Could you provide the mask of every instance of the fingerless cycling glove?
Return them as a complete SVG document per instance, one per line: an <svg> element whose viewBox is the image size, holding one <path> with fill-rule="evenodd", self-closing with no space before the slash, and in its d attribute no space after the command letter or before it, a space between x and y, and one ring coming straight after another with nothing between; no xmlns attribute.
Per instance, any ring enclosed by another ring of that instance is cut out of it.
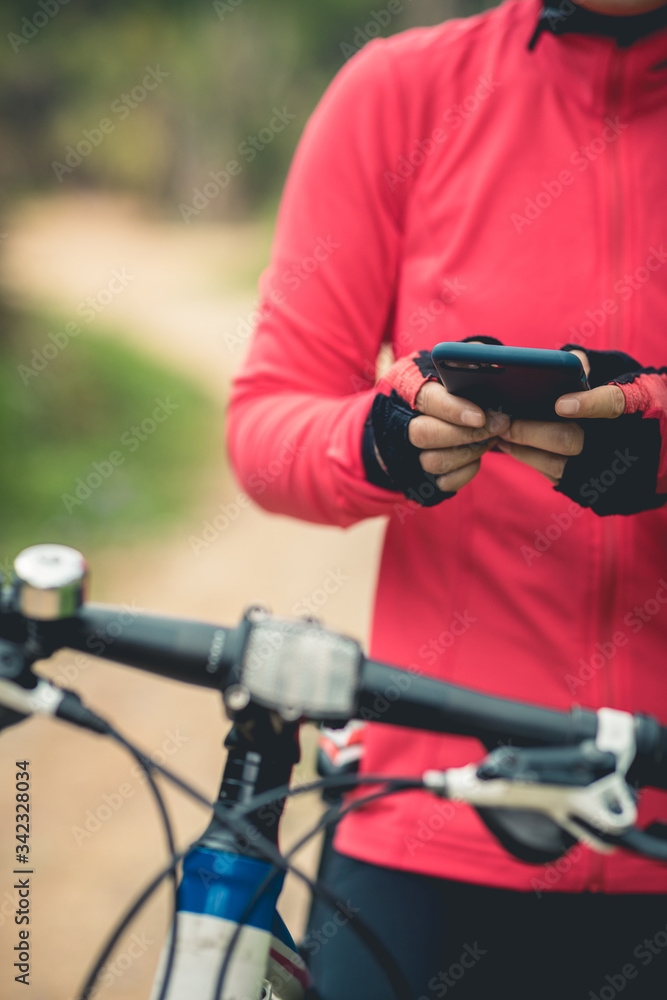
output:
<svg viewBox="0 0 667 1000"><path fill-rule="evenodd" d="M441 492L436 485L437 477L424 471L419 460L420 450L409 441L409 424L420 412L413 407L419 391L426 382L439 378L428 351L423 350L399 359L378 382L376 395L364 428L362 453L368 481L379 487L399 492L423 506L435 506L454 494Z"/></svg>
<svg viewBox="0 0 667 1000"><path fill-rule="evenodd" d="M374 400L364 428L362 443L362 455L368 481L379 487L403 493L407 497L426 507L434 506L453 496L454 492L442 492L437 486L437 476L424 471L419 460L420 450L409 441L409 423L420 414L415 405L417 395L425 383L432 380L440 381L429 350L422 350L402 358L395 362L378 383ZM496 338L477 336L468 338L463 342L476 341L492 344L501 344Z"/></svg>
<svg viewBox="0 0 667 1000"><path fill-rule="evenodd" d="M584 445L581 454L568 458L562 478L555 488L583 507L591 509L600 516L616 514L628 515L660 507L667 503L667 369L644 368L631 356L619 352L587 350L579 345L568 344L562 350L579 349L587 354L591 367L589 382L592 388L608 384L619 385L625 397L625 413L616 419L587 419L583 421Z"/></svg>

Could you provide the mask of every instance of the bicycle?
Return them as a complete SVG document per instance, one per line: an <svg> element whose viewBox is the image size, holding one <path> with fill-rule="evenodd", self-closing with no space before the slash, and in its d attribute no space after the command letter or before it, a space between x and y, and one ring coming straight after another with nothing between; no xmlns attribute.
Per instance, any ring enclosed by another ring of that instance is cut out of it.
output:
<svg viewBox="0 0 667 1000"><path fill-rule="evenodd" d="M119 631L107 628L117 620L117 609L85 602L87 568L83 555L65 546L41 545L25 549L16 559L13 580L4 582L0 604L0 730L37 713L47 714L117 740L136 757L146 774L166 828L170 859L135 901L110 936L81 991L81 1000L93 996L96 979L126 926L167 877L174 884L174 915L151 1000L295 1000L312 994L306 966L275 907L286 871L292 871L333 908L342 906L329 890L309 879L290 862L291 855L313 834L336 823L346 812L382 796L416 788L471 804L505 848L526 862L556 862L579 840L599 851L624 849L667 862L666 825L638 830L635 786L667 789L667 729L652 718L612 709L559 711L489 696L368 659L355 640L329 631L311 619L290 620L272 617L264 609L250 608L234 628L144 614L136 616ZM226 741L228 752L218 802L212 803L169 770L149 760L103 718L85 707L76 693L59 688L33 671L34 664L65 647L178 680L219 690L233 725ZM378 691L385 695L382 723L478 738L489 751L480 762L414 777L336 774L297 788L289 788L291 770L298 758L297 727L306 720L336 728L374 712ZM277 827L286 797L311 790L369 786L369 794L334 805L285 858L277 848ZM178 853L154 773L159 773L213 811L209 828L184 855ZM358 916L350 913L350 925L387 969L396 998L410 1000L412 994L396 962ZM89 641L102 635L114 636L108 643ZM176 869L182 860L184 873L177 886Z"/></svg>

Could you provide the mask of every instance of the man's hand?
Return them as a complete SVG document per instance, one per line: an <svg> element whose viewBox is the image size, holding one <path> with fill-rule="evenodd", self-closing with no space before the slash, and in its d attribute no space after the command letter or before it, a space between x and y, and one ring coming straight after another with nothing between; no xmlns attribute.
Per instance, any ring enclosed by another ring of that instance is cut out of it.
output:
<svg viewBox="0 0 667 1000"><path fill-rule="evenodd" d="M516 420L502 437L498 445L499 450L534 468L545 476L552 485L557 485L562 478L568 458L581 453L584 445L584 429L575 421L565 423L522 420ZM556 401L555 410L560 416L573 418L600 417L619 417L625 408L623 394L618 386L601 386L588 391L566 394ZM572 351L581 361L587 376L591 373L587 355L582 351Z"/></svg>
<svg viewBox="0 0 667 1000"><path fill-rule="evenodd" d="M569 456L580 454L583 448L584 432L578 424L520 420L515 420L498 445L499 450L534 468L545 476L553 486L559 483Z"/></svg>
<svg viewBox="0 0 667 1000"><path fill-rule="evenodd" d="M437 487L444 492L456 492L472 480L480 469L481 457L498 443L498 436L509 431L509 418L503 414L487 414L473 403L450 394L441 384L431 381L422 386L416 398L415 407L422 414L414 418L409 425L409 441L421 450L420 461L423 470L437 476Z"/></svg>
<svg viewBox="0 0 667 1000"><path fill-rule="evenodd" d="M590 418L616 419L625 412L625 395L618 385L607 385L598 387L586 392L573 393L562 396L557 400L555 408L559 415L565 417L572 417L577 419Z"/></svg>
<svg viewBox="0 0 667 1000"><path fill-rule="evenodd" d="M429 351L423 350L398 359L379 380L362 439L362 454L367 480L378 487L402 492L407 498L427 507L434 506L450 498L473 478L479 469L482 455L497 443L499 435L509 429L509 419L506 415L487 414L475 404L450 394L440 382Z"/></svg>
<svg viewBox="0 0 667 1000"><path fill-rule="evenodd" d="M576 344L563 348L577 354L593 387L590 391L569 393L560 397L555 404L556 414L570 419L559 424L516 421L507 433L502 435L498 448L542 472L560 493L600 516L635 514L659 508L667 504L667 419L667 369L645 368L631 356L619 352L576 349Z"/></svg>

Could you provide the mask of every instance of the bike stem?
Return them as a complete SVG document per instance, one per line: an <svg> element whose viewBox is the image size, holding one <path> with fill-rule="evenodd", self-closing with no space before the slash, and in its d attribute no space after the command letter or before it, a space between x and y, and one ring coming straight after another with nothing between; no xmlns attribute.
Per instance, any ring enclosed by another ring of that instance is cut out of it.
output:
<svg viewBox="0 0 667 1000"><path fill-rule="evenodd" d="M289 784L292 769L300 757L297 723L286 722L276 713L252 704L236 715L233 725L224 742L228 753L217 802L225 809L242 806L257 794ZM195 846L233 853L248 857L263 858L262 853L255 848L254 842L261 835L277 845L279 823L286 800L282 799L248 814L244 821L247 832L244 837L223 828L214 817L206 830Z"/></svg>
<svg viewBox="0 0 667 1000"><path fill-rule="evenodd" d="M221 998L241 997L258 998L266 996L265 976L270 962L273 937L280 922L275 906L284 881L282 872L266 884L273 870L270 861L254 846L262 836L277 846L279 821L285 804L283 799L244 815L241 831L225 829L215 815L199 840L190 847L183 860L183 874L178 893L178 912L172 939L174 962L168 973L169 946L165 946L151 1000L158 1000L164 991L164 976L170 975L165 1000L188 1000L195 995L210 1000L217 996L223 959L230 963ZM250 702L234 714L234 723L224 742L228 752L217 803L229 812L245 805L256 795L288 784L293 766L299 760L298 723L285 721L276 713ZM281 948L292 964L302 963L286 930ZM228 951L241 932L243 945L237 951ZM240 933L240 921L247 924Z"/></svg>

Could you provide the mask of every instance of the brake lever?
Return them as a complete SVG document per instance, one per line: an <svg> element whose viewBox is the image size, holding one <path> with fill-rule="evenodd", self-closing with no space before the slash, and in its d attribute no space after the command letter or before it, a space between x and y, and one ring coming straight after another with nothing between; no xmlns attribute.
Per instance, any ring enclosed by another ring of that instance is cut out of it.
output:
<svg viewBox="0 0 667 1000"><path fill-rule="evenodd" d="M22 647L18 644L4 639L0 639L0 731L24 720L33 713L34 693L39 681L30 670L31 663Z"/></svg>
<svg viewBox="0 0 667 1000"><path fill-rule="evenodd" d="M634 758L634 721L632 715L603 708L598 714L598 733L595 741L589 740L575 746L554 748L526 748L502 747L492 752L479 764L473 764L443 772L429 771L424 776L425 785L434 793L463 801L494 815L495 826L505 810L527 810L547 816L565 832L602 853L613 850L621 836L633 827L637 817L635 798L626 780L627 771ZM533 844L531 848L535 856L526 860L536 860L535 850L540 846ZM517 839L506 829L504 835ZM517 854L525 845L517 846Z"/></svg>

